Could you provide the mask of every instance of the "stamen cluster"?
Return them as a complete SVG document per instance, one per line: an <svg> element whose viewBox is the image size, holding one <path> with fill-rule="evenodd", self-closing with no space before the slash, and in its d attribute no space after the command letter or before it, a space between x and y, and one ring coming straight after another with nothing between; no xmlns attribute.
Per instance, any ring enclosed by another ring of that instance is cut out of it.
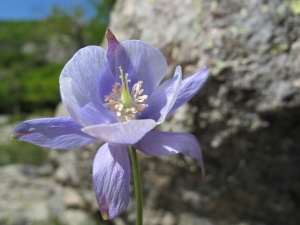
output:
<svg viewBox="0 0 300 225"><path fill-rule="evenodd" d="M132 88L130 95L130 102L129 107L125 107L125 105L129 105L122 101L122 89L122 85L118 82L115 83L112 87L112 92L108 95L104 96L105 98L105 102L104 107L108 108L114 112L116 116L122 120L123 121L129 121L135 118L136 115L140 115L143 110L149 105L147 104L143 104L143 102L147 99L148 95L142 95L145 89L141 89L143 81L138 81ZM131 80L127 80L128 83ZM123 79L121 79L122 81L123 83ZM125 77L128 77L128 73L127 76Z"/></svg>

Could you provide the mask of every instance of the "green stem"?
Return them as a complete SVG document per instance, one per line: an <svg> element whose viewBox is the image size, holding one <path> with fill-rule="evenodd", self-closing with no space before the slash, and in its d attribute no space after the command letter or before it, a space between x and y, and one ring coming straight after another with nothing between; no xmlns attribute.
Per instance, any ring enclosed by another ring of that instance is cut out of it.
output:
<svg viewBox="0 0 300 225"><path fill-rule="evenodd" d="M136 199L136 211L137 209L136 225L141 225L143 224L142 199L142 194L140 178L139 169L138 163L136 150L134 147L130 146L129 149L130 149L130 153L132 166L133 176L135 189Z"/></svg>

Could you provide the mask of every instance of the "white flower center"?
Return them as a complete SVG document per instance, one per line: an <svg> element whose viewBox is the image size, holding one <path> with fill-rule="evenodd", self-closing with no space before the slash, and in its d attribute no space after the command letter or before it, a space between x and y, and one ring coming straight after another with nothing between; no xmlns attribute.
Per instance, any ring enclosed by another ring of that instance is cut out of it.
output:
<svg viewBox="0 0 300 225"><path fill-rule="evenodd" d="M123 75L123 70L119 67L120 71L120 75L121 83L117 82L112 86L112 92L108 95L104 96L107 103L103 104L105 108L108 108L113 111L117 117L124 121L129 121L135 118L136 114L140 115L143 110L149 105L142 103L147 99L148 95L142 95L145 89L141 89L143 81L138 81L132 88L131 93L129 90L128 84L130 81L128 78L128 74Z"/></svg>

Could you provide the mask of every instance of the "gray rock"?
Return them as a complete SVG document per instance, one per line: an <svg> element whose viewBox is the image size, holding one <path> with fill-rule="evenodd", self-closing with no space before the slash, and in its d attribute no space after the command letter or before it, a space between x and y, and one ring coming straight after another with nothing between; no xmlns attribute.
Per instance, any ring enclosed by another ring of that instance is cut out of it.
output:
<svg viewBox="0 0 300 225"><path fill-rule="evenodd" d="M0 168L0 175L1 182L0 189L0 218L1 224L24 224L45 222L49 221L50 213L47 203L47 199L56 195L59 191L54 183L46 179L35 179L36 172L34 167L18 165L11 165Z"/></svg>
<svg viewBox="0 0 300 225"><path fill-rule="evenodd" d="M191 214L184 214L180 215L180 216L178 225L183 225L187 224L192 225L200 225L198 224L205 225L215 225L217 224L216 221L211 220L207 218L198 218Z"/></svg>
<svg viewBox="0 0 300 225"><path fill-rule="evenodd" d="M5 117L1 117L0 125L0 142L4 144L7 144L10 140L10 136L14 129L17 124L16 123L12 124L6 124L7 119ZM2 121L3 123L2 125L1 123Z"/></svg>
<svg viewBox="0 0 300 225"><path fill-rule="evenodd" d="M7 115L0 115L0 125L7 123L9 120L9 116Z"/></svg>
<svg viewBox="0 0 300 225"><path fill-rule="evenodd" d="M300 157L299 146L300 72L299 15L292 1L276 0L259 1L255 0L245 1L234 0L222 1L177 1L166 0L156 1L118 0L111 15L110 28L120 41L131 39L140 39L154 46L163 52L169 64L168 77L172 76L175 66L182 65L185 78L198 70L202 65L207 64L211 69L211 75L204 89L191 100L189 104L180 109L159 128L165 131L190 132L196 135L201 144L207 168L207 180L201 180L199 165L188 157L177 156L159 159L146 157L140 154L141 168L143 177L145 207L148 212L161 210L170 212L175 216L177 224L281 224L294 225L299 224L300 174L299 169ZM157 212L156 216L163 216ZM168 182L163 182L168 177Z"/></svg>
<svg viewBox="0 0 300 225"><path fill-rule="evenodd" d="M1 167L0 167L0 224L7 225L17 225L22 224L26 225L33 224L53 224L53 220L63 224L79 224L94 224L94 221L89 213L85 211L85 203L79 193L74 189L66 188L56 183L50 178L39 177L44 173L45 169L42 167L36 167L28 165L10 165Z"/></svg>
<svg viewBox="0 0 300 225"><path fill-rule="evenodd" d="M168 225L175 225L176 223L176 218L172 213L168 212L162 217L162 221L161 224Z"/></svg>
<svg viewBox="0 0 300 225"><path fill-rule="evenodd" d="M139 154L144 196L145 224L194 224L221 225L234 224L252 224L256 225L271 224L298 225L300 220L299 209L300 192L299 151L300 141L299 137L300 129L299 117L300 101L300 41L299 34L300 20L292 1L276 0L259 1L255 0L244 1L236 0L221 1L167 0L148 1L130 0L117 0L111 18L109 27L120 41L131 39L140 39L158 48L164 55L169 65L167 77L172 76L176 66L181 64L186 78L196 72L202 65L207 64L211 69L211 75L204 89L187 104L174 113L160 128L165 131L186 132L193 133L199 139L203 152L207 170L207 179L201 179L200 167L195 160L180 155L159 158L146 156ZM87 147L65 151L53 151L52 162L56 175L55 179L65 185L75 186L82 191L80 195L93 212L97 211L92 192L91 167L95 153L101 142ZM129 207L114 224L132 224L135 219L135 208L132 199ZM57 115L67 115L63 109L58 111Z"/></svg>

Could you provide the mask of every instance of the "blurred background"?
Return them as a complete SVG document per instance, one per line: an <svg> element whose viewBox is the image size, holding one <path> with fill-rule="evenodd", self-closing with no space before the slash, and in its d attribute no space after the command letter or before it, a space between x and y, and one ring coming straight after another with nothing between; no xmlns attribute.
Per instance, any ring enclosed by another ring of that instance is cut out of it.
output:
<svg viewBox="0 0 300 225"><path fill-rule="evenodd" d="M0 225L35 224L57 225L112 224L119 225L134 224L135 216L134 194L127 210L114 220L104 222L101 218L92 187L91 172L92 161L100 143L69 151L60 151L45 149L22 142L10 141L9 136L13 129L20 121L31 118L61 116L68 115L60 102L58 79L64 65L78 49L88 45L101 45L106 49L105 30L108 26L120 41L131 39L140 39L158 48L164 55L169 65L168 77L172 76L177 65L182 65L185 78L191 75L204 65L209 65L211 74L204 88L190 102L179 109L159 128L165 131L193 133L198 139L203 151L207 172L207 179L201 179L201 170L196 161L181 155L157 158L139 154L144 196L144 225L300 225L300 25L300 0L251 0L247 1L233 0L80 0L71 1L45 0L8 1L1 0L0 5L0 205Z"/></svg>
<svg viewBox="0 0 300 225"><path fill-rule="evenodd" d="M0 165L18 162L22 162L21 158L28 154L22 153L17 149L15 153L12 153L13 149L8 149L8 145L12 147L20 144L10 142L6 143L8 139L8 135L11 131L9 126L6 128L5 124L25 119L23 118L41 116L52 117L55 109L60 101L60 97L58 79L61 71L66 62L70 59L77 50L88 45L100 45L104 36L109 20L109 14L115 1L107 0L93 0L89 1L81 0L69 0L65 1L51 0L42 1L34 0L23 1L13 0L5 0L0 2L0 99L2 100L0 104L0 110L2 125L1 146L5 141L5 145L1 148ZM39 157L41 156L38 149L39 156L32 160L32 156L28 156L24 162L37 163L41 163ZM23 149L25 145L32 149L32 146L21 143Z"/></svg>

